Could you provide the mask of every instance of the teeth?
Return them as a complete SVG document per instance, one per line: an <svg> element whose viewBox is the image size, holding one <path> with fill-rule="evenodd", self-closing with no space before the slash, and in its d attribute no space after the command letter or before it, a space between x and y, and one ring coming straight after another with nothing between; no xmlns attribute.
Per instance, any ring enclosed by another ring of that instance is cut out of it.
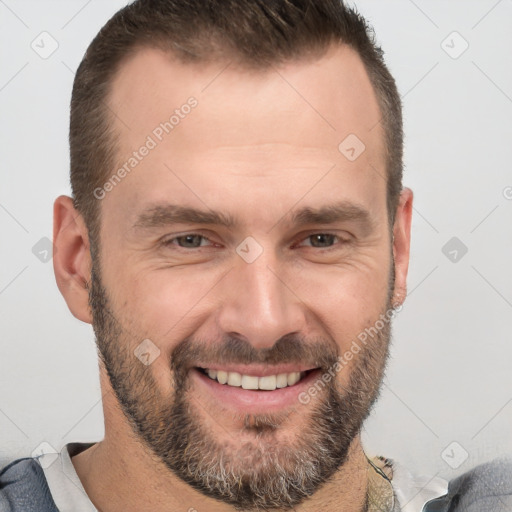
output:
<svg viewBox="0 0 512 512"><path fill-rule="evenodd" d="M259 388L258 383L259 379L255 376L243 375L241 378L241 382L243 390L244 389L257 389Z"/></svg>
<svg viewBox="0 0 512 512"><path fill-rule="evenodd" d="M243 386L243 382L242 375L236 372L229 372L228 375L228 379L227 384L231 386L234 386L238 387Z"/></svg>
<svg viewBox="0 0 512 512"><path fill-rule="evenodd" d="M296 384L300 379L300 374L299 372L296 372L288 374L288 386L290 386Z"/></svg>
<svg viewBox="0 0 512 512"><path fill-rule="evenodd" d="M296 384L305 374L305 372L294 372L262 377L243 375L237 372L229 372L218 370L207 369L206 372L211 379L216 380L220 383L249 390L274 390L277 388L282 388Z"/></svg>
<svg viewBox="0 0 512 512"><path fill-rule="evenodd" d="M276 387L277 376L273 375L274 376L267 376L259 378L258 381L259 389L268 390L272 390L276 389L277 385Z"/></svg>
<svg viewBox="0 0 512 512"><path fill-rule="evenodd" d="M217 371L217 377L216 377L219 383L224 384L226 384L228 380L228 373L224 371L219 371L221 370Z"/></svg>
<svg viewBox="0 0 512 512"><path fill-rule="evenodd" d="M276 387L278 388L282 388L287 386L288 384L288 375L286 374L278 374L276 380Z"/></svg>

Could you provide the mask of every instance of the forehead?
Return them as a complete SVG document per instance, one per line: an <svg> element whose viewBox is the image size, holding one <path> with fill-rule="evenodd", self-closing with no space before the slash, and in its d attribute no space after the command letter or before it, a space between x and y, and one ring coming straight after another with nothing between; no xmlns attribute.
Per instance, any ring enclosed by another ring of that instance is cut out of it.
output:
<svg viewBox="0 0 512 512"><path fill-rule="evenodd" d="M248 70L230 61L196 64L184 63L157 49L141 48L123 64L114 79L108 100L109 108L115 113L112 129L117 132L119 144L115 171L151 138L155 145L113 192L109 197L109 202L122 192L131 205L141 205L151 193L159 200L172 191L161 184L163 179L181 179L193 191L223 187L227 193L235 178L250 180L249 192L258 190L260 180L273 180L277 189L274 193L288 194L296 199L302 188L293 186L303 180L314 181L331 168L336 167L338 177L346 175L353 183L359 179L362 188L374 183L374 195L385 190L385 154L384 137L377 100L362 61L355 51L346 46L333 46L321 57L311 60L295 61L263 70ZM338 178L332 172L323 182L324 187L332 189L330 181ZM377 174L381 176L381 184L375 181Z"/></svg>
<svg viewBox="0 0 512 512"><path fill-rule="evenodd" d="M125 61L113 80L109 102L114 112L124 115L114 121L120 130L138 127L146 131L167 118L192 95L199 100L201 107L188 124L201 124L206 120L212 129L221 127L234 130L220 132L215 143L225 140L230 144L250 138L260 126L252 125L250 121L260 121L266 118L279 121L277 125L267 126L269 136L285 127L287 137L299 136L304 130L304 125L289 126L291 120L309 122L317 136L311 142L322 141L330 146L349 132L357 132L361 138L370 141L371 135L380 135L381 124L374 129L380 118L379 109L374 91L359 55L347 45L332 46L321 58L294 61L260 70L246 69L229 60L194 64L183 63L172 55L154 48L141 48ZM240 115L246 116L243 131L237 123Z"/></svg>

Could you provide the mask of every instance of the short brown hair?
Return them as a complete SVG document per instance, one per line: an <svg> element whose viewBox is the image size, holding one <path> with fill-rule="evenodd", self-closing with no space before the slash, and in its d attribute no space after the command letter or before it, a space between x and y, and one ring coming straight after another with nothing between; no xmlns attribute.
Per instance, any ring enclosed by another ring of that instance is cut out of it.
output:
<svg viewBox="0 0 512 512"><path fill-rule="evenodd" d="M99 202L92 192L103 184L116 163L116 136L111 127L114 114L109 108L107 102L113 78L123 61L141 47L153 47L170 51L185 62L194 62L235 59L244 66L262 69L287 61L322 54L332 43L347 44L359 54L374 88L380 109L385 136L387 179L387 204L389 220L393 223L402 183L403 130L401 101L395 82L383 60L383 51L376 44L373 31L358 12L344 5L343 0L136 0L116 13L99 32L89 46L75 76L72 93L70 121L70 175L74 205L85 219L92 245L99 242L100 213Z"/></svg>

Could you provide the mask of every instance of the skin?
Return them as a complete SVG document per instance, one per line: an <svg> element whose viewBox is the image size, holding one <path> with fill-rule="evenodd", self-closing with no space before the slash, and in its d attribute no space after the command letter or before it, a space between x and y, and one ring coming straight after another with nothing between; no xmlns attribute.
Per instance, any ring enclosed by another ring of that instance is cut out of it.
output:
<svg viewBox="0 0 512 512"><path fill-rule="evenodd" d="M113 83L109 106L117 114L113 128L119 135L118 164L122 165L155 128L193 95L199 104L139 164L101 200L101 283L108 293L110 307L131 349L148 337L162 353L148 368L163 396L174 396L169 362L173 350L187 337L205 341L214 354L214 343L232 332L259 351L270 350L279 338L297 332L309 341L322 340L344 353L365 328L374 325L392 296L394 304L401 304L406 294L413 192L408 187L402 190L391 237L386 206L384 139L376 98L359 56L346 46L334 46L319 60L293 62L265 72L246 71L231 63L185 65L154 49L142 49L122 66ZM104 365L99 363L105 422L105 439L71 459L90 499L101 511L184 510L234 511L234 507L198 492L173 474L136 438L114 392ZM75 318L93 324L89 297L92 263L87 228L68 196L60 196L54 204L55 272L58 286ZM301 512L360 510L364 502L367 463L358 435L354 437L344 463L329 481L294 509ZM139 214L147 205L159 202L223 211L239 218L240 224L230 228L214 225L179 224L143 229L133 227ZM201 421L219 442L258 443L255 434L241 429L243 418L191 385L189 393ZM296 227L290 224L291 214L300 207L316 208L344 200L368 211L368 229L354 219ZM289 410L274 434L273 441L293 447L317 402ZM208 238L200 249L180 248L175 242L164 247L161 240L196 232ZM356 134L365 145L365 151L351 163L337 147L350 134ZM246 263L235 250L248 235L254 238L264 251L253 263ZM335 378L341 390L347 387L359 359L355 357ZM314 247L310 235L327 232L339 236L329 248ZM394 288L389 290L390 270L394 262Z"/></svg>

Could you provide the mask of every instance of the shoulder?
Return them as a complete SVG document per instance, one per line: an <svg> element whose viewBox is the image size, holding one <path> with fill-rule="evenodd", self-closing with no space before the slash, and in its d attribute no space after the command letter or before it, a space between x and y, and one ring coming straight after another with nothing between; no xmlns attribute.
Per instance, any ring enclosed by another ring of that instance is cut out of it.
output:
<svg viewBox="0 0 512 512"><path fill-rule="evenodd" d="M512 456L492 460L492 461L479 465L451 480L448 486L448 491L446 495L428 503L425 512L439 512L447 510L451 512L471 512L512 510Z"/></svg>
<svg viewBox="0 0 512 512"><path fill-rule="evenodd" d="M36 459L27 457L13 461L0 470L0 512L58 512L54 503L42 468Z"/></svg>

